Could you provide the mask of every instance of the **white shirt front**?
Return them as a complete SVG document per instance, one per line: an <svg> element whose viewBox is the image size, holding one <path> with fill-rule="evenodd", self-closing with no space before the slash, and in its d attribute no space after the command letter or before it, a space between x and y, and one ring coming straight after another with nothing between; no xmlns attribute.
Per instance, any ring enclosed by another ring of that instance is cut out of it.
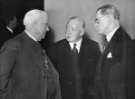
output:
<svg viewBox="0 0 135 99"><path fill-rule="evenodd" d="M75 42L69 42L69 44L72 50L74 46L74 44L76 44L76 47L78 51L79 54L81 45L82 41L82 37L79 41Z"/></svg>
<svg viewBox="0 0 135 99"><path fill-rule="evenodd" d="M6 27L12 34L13 32L13 30L11 28L7 27Z"/></svg>

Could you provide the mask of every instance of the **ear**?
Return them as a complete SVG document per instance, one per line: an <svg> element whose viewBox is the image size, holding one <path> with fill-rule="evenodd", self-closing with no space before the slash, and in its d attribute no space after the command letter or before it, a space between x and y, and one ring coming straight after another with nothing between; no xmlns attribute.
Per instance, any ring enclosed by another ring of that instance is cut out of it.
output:
<svg viewBox="0 0 135 99"><path fill-rule="evenodd" d="M81 36L83 36L85 32L84 32L83 28L80 33Z"/></svg>

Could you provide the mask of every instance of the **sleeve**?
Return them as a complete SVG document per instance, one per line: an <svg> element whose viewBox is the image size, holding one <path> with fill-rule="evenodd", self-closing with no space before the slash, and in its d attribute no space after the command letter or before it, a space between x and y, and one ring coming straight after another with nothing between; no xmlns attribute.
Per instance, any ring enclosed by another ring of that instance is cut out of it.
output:
<svg viewBox="0 0 135 99"><path fill-rule="evenodd" d="M4 95L8 92L9 88L9 83L11 79L11 72L12 72L15 61L16 60L17 52L18 46L17 48L18 44L16 42L8 41L10 42L6 42L2 47L0 51L0 97L4 97Z"/></svg>

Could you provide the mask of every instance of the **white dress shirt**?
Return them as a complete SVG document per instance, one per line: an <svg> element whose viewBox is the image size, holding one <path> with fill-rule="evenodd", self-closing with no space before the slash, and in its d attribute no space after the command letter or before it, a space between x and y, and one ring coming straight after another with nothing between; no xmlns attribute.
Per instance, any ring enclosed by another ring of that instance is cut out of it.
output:
<svg viewBox="0 0 135 99"><path fill-rule="evenodd" d="M6 27L12 34L13 32L13 30L11 28L7 27Z"/></svg>
<svg viewBox="0 0 135 99"><path fill-rule="evenodd" d="M82 39L78 40L80 41L74 42L69 42L69 44L72 50L74 46L74 44L76 44L76 47L78 51L78 54L80 52L81 42L82 44Z"/></svg>

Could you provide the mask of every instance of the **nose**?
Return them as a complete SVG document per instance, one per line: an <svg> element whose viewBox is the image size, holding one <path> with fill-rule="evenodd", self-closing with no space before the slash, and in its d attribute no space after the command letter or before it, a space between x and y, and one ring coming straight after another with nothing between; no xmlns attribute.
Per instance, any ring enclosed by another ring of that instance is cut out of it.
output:
<svg viewBox="0 0 135 99"><path fill-rule="evenodd" d="M70 34L71 30L68 28L66 31L67 34Z"/></svg>
<svg viewBox="0 0 135 99"><path fill-rule="evenodd" d="M68 31L67 30L67 34L70 34L72 32Z"/></svg>

